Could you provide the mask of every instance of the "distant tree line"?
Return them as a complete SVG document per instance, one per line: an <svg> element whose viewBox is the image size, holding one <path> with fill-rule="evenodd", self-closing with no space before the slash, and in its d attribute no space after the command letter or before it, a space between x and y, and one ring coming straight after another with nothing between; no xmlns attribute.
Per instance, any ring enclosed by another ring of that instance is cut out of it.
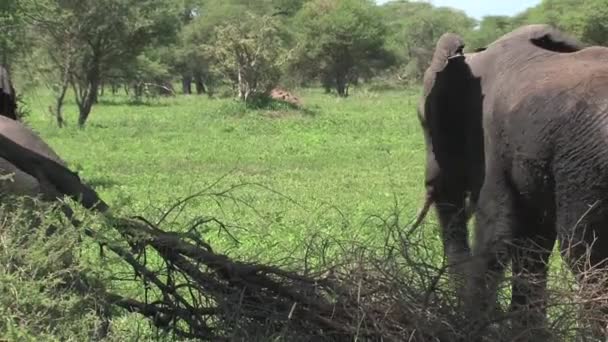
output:
<svg viewBox="0 0 608 342"><path fill-rule="evenodd" d="M461 11L424 2L400 0L378 5L372 0L45 0L1 0L0 8L0 63L37 84L44 84L52 89L56 100L51 109L59 125L64 125L62 108L66 94L72 91L79 111L78 125L84 126L101 93L123 90L137 99L147 94L158 95L177 93L212 95L216 89L227 86L235 96L244 101L267 95L278 84L289 86L321 86L345 98L353 85L377 79L398 84L419 82L430 58L435 41L446 31L458 32L466 38L468 50L482 47L514 28L527 23L549 23L567 31L587 43L602 45L608 44L608 0L548 0L513 17L489 16L478 22Z"/></svg>

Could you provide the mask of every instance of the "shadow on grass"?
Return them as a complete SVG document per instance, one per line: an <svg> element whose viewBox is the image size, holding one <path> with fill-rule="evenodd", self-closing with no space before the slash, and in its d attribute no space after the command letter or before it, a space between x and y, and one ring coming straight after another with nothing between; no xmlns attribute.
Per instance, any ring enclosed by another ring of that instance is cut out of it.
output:
<svg viewBox="0 0 608 342"><path fill-rule="evenodd" d="M162 98L155 98L150 100L134 99L100 99L98 102L99 105L108 106L135 106L156 107L168 107L172 105L169 103L165 103L157 101Z"/></svg>
<svg viewBox="0 0 608 342"><path fill-rule="evenodd" d="M87 179L86 182L87 184L96 189L99 188L110 188L119 185L119 183L112 179L108 177L102 176L98 177L92 177Z"/></svg>
<svg viewBox="0 0 608 342"><path fill-rule="evenodd" d="M301 104L296 104L267 97L262 97L258 98L255 98L249 101L244 105L246 110L259 110L266 111L266 117L277 118L284 117L296 114L299 114L303 116L314 117L319 113L319 109L317 106L313 107L305 107Z"/></svg>

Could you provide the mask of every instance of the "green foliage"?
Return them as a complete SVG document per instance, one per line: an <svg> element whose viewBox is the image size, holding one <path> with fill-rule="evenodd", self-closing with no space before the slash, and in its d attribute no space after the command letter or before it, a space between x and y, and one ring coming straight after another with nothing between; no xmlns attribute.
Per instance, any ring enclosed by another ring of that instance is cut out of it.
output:
<svg viewBox="0 0 608 342"><path fill-rule="evenodd" d="M518 25L515 25L511 17L503 16L486 16L481 21L478 28L470 33L467 40L467 48L469 51L485 47L503 35L515 29Z"/></svg>
<svg viewBox="0 0 608 342"><path fill-rule="evenodd" d="M213 58L213 65L216 70L231 82L239 99L245 102L252 98L267 95L277 83L280 77L280 68L284 61L285 52L281 38L277 33L278 28L276 19L270 16L259 16L252 13L247 13L237 22L230 22L216 28L214 37L210 44L206 45L206 49Z"/></svg>
<svg viewBox="0 0 608 342"><path fill-rule="evenodd" d="M308 85L319 80L328 93L334 88L340 96L347 96L351 86L374 79L393 84L414 84L419 82L430 60L436 40L447 31L464 35L468 51L487 45L498 37L521 25L529 23L550 23L591 44L608 44L608 0L575 1L571 0L548 0L513 17L487 16L478 23L461 11L446 7L436 7L427 2L401 0L389 1L381 5L371 0L142 0L65 1L61 0L5 0L0 5L0 25L4 33L0 38L0 62L16 66L15 75L25 76L30 81L44 81L56 94L54 111L60 123L61 107L67 88L73 87L80 114L79 123L84 125L92 106L96 103L100 84L111 84L115 91L120 85L132 90L136 99L143 95L142 84L148 84L157 90L146 93L152 95L172 92L171 82L181 78L183 93L192 93L193 83L198 93L224 93L223 85L231 84L240 98L249 97L248 92L263 93L275 82L293 86ZM252 69L253 58L230 50L235 47L250 49L259 44L264 45L263 60L274 61ZM246 82L238 82L238 65L252 77Z"/></svg>
<svg viewBox="0 0 608 342"><path fill-rule="evenodd" d="M387 54L384 48L386 29L377 6L370 0L317 0L306 3L297 16L295 23L299 45L296 50L292 70L296 72L304 73L311 77L319 77L327 87L334 85L339 96L348 96L349 86L359 78L371 72L376 65L387 58Z"/></svg>
<svg viewBox="0 0 608 342"><path fill-rule="evenodd" d="M397 55L399 60L397 73L403 79L409 82L419 82L432 56L436 42L443 33L450 32L466 35L473 29L476 22L461 11L445 7L435 7L428 3L423 2L393 1L381 7L383 16L388 24L389 32L387 46Z"/></svg>
<svg viewBox="0 0 608 342"><path fill-rule="evenodd" d="M0 209L0 289L0 339L11 341L33 341L37 340L52 341L77 341L90 340L102 323L97 313L103 302L99 301L100 284L89 276L95 273L79 256L82 246L79 233L75 228L61 220L58 214L47 207L41 205L27 206L12 206L12 211L4 204ZM3 201L15 201L4 196ZM52 236L47 234L54 227ZM84 277L85 272L89 278Z"/></svg>
<svg viewBox="0 0 608 342"><path fill-rule="evenodd" d="M182 27L177 39L177 43L173 48L169 63L181 77L184 93L191 94L191 82L196 82L198 93L211 92L208 88L216 83L216 79L228 81L218 68L212 68L213 50L208 48L215 46L215 29L223 25L239 25L243 16L248 12L261 16L272 10L271 1L258 1L254 2L238 0L187 0L181 10L188 15L182 15Z"/></svg>
<svg viewBox="0 0 608 342"><path fill-rule="evenodd" d="M28 13L33 29L39 37L38 44L49 56L51 64L60 72L64 90L68 82L72 85L80 113L78 122L80 126L84 125L97 98L100 85L110 69L131 68L145 48L155 44L162 44L172 40L177 29L174 18L177 14L173 7L155 0L96 0L78 1L43 0L22 2L23 10Z"/></svg>
<svg viewBox="0 0 608 342"><path fill-rule="evenodd" d="M0 34L0 64L10 69L11 65L17 60L27 47L25 43L25 24L23 18L23 13L19 11L18 0L4 0L0 2L0 30L3 34Z"/></svg>
<svg viewBox="0 0 608 342"><path fill-rule="evenodd" d="M274 11L276 15L281 15L290 17L295 15L303 6L308 0L272 0L272 4Z"/></svg>
<svg viewBox="0 0 608 342"><path fill-rule="evenodd" d="M598 45L608 45L608 0L590 0L586 1L564 0L543 0L539 5L526 12L525 17L525 21L529 23L544 23L553 25L575 36L579 39L589 44Z"/></svg>

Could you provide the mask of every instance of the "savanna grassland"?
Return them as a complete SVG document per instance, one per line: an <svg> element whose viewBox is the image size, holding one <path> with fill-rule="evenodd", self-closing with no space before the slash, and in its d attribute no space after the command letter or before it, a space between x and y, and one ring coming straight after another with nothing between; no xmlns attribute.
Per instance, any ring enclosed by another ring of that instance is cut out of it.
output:
<svg viewBox="0 0 608 342"><path fill-rule="evenodd" d="M196 218L212 216L226 224L225 229L202 230L202 237L220 253L226 253L236 260L260 262L300 270L304 261L314 263L317 256L339 259L338 253L349 253L352 246L367 246L371 252L385 248L389 227L406 229L423 201L424 144L415 111L419 88L408 89L377 91L359 89L346 99L325 94L319 89L301 89L297 91L304 104L301 110L276 103L261 109L246 108L243 104L229 98L184 95L133 102L125 95L103 95L86 128L81 130L73 125L59 129L43 107L52 100L42 88L27 93L27 122L50 144L85 181L92 185L105 201L122 215L140 215L156 223L179 201L195 194L203 194L188 200L186 205L173 210L162 223L163 229L178 230L190 227ZM99 245L87 239L81 246L75 238L67 236L81 254L87 254L86 269L107 282L106 286L138 298L143 295L141 285L131 277L128 266L104 257L99 259ZM175 340L169 335L161 335L140 315L116 312L108 340ZM424 228L425 250L414 258L441 266L442 251L434 215L430 215ZM84 331L85 318L72 321L67 317L58 327L53 336L72 336L71 331ZM72 100L67 100L66 112L67 122L74 122L76 114ZM56 302L70 310L79 306L70 299ZM22 287L17 296L27 296L30 287ZM10 331L4 336L26 338L18 329L19 335ZM38 290L37 281L32 281L31 291ZM314 248L312 260L304 255ZM36 303L41 302L33 295L29 301ZM42 245L42 253L53 246ZM551 283L563 279L553 277Z"/></svg>
<svg viewBox="0 0 608 342"><path fill-rule="evenodd" d="M123 95L103 95L84 131L72 126L60 130L43 108L51 100L42 89L28 94L30 114L26 120L109 204L128 214L157 218L179 200L198 192L215 193L237 187L228 193L239 202L226 198L218 203L216 196L204 196L191 201L183 213L170 216L171 220L184 225L194 217L211 215L235 226L226 229L239 243L225 234L207 234L208 240L241 257L256 255L264 259L291 254L313 236L362 242L382 242L381 233L370 216L387 217L396 211L406 225L421 204L423 193L424 145L415 112L418 88L406 90L376 91L358 90L348 100L325 94L318 88L297 91L305 105L299 110L278 104L266 109L250 110L234 100L182 95L166 98L150 99L136 105ZM75 115L68 101L66 113L68 122L74 122L70 114Z"/></svg>

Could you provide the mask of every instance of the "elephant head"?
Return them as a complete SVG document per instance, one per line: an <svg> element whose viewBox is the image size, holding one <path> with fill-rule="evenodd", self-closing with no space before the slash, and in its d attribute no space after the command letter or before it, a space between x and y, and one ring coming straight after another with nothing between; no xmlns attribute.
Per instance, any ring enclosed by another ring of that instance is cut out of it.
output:
<svg viewBox="0 0 608 342"><path fill-rule="evenodd" d="M16 111L17 106L16 104L15 91L12 84L8 71L4 67L0 66L0 115L16 120L17 120Z"/></svg>

